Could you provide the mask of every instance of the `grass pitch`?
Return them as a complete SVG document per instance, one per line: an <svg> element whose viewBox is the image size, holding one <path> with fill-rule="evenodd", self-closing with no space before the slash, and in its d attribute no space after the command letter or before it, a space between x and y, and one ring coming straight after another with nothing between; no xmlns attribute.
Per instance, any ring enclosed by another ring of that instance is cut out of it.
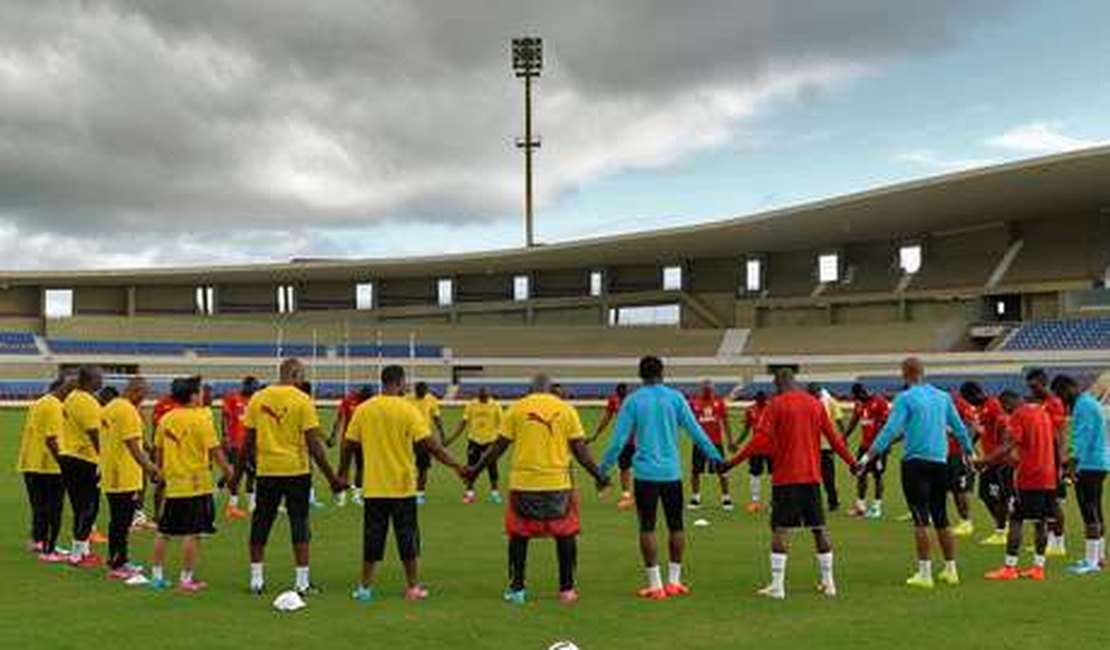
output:
<svg viewBox="0 0 1110 650"><path fill-rule="evenodd" d="M312 579L326 590L298 614L278 614L269 605L274 595L293 581L286 522L278 522L267 554L268 599L248 596L247 522L219 522L219 533L205 543L197 575L209 581L210 589L194 597L108 583L102 572L41 565L23 550L29 518L21 478L10 470L0 474L0 523L6 532L0 544L0 648L270 648L345 647L541 649L566 638L586 649L630 648L670 650L745 646L765 650L781 648L1006 648L1094 647L1110 640L1106 608L1110 593L1110 577L1073 578L1063 571L1064 562L1050 560L1048 582L989 584L980 575L1001 562L1002 549L961 544L962 586L925 593L901 585L913 567L909 526L893 519L904 511L895 468L888 477L887 521L869 522L830 515L841 597L829 602L815 595L816 569L809 534L798 533L788 569L788 600L768 603L753 594L768 578L769 533L766 514L724 513L717 506L716 488L704 489L709 504L696 515L712 522L708 528L688 527L688 555L685 574L694 596L660 603L639 601L632 595L641 582L634 513L616 511L614 495L600 503L584 478L579 583L583 599L571 608L557 603L554 547L548 540L534 541L530 551L529 590L534 602L518 608L501 602L507 568L501 506L460 504L461 484L441 468L435 470L427 504L421 511L424 580L432 592L428 601L414 605L401 599L402 575L391 544L378 586L379 600L363 606L348 599L361 559L361 511L353 506L314 511ZM0 466L13 468L23 411L1 410ZM142 532L132 536L133 559L148 565L152 535ZM1081 553L1078 516L1071 503L1068 531L1071 553ZM739 467L733 474L734 490L742 502L747 496L747 473ZM976 539L990 527L985 510L975 504ZM844 496L853 494L852 480L841 467L840 487ZM166 576L177 577L179 555L173 548ZM446 424L453 428L458 411L447 409ZM597 412L584 410L583 419L590 428ZM68 543L68 505L62 543ZM104 505L99 528L107 529Z"/></svg>

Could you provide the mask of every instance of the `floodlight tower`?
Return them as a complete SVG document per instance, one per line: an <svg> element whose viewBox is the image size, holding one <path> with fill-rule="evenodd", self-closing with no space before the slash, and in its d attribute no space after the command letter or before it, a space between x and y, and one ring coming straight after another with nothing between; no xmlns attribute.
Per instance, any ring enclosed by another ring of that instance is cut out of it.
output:
<svg viewBox="0 0 1110 650"><path fill-rule="evenodd" d="M533 168L532 159L534 150L540 147L540 140L532 135L532 80L540 76L542 65L542 39L538 37L523 37L512 40L512 65L516 78L523 78L525 91L524 98L524 137L516 139L516 146L523 150L525 159L524 179L525 187L524 205L525 245L530 248L534 246L533 207Z"/></svg>

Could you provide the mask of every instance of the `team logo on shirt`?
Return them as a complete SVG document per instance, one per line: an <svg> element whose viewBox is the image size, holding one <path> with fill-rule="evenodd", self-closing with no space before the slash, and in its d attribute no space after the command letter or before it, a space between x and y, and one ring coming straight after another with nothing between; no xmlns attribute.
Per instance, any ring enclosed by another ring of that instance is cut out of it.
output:
<svg viewBox="0 0 1110 650"><path fill-rule="evenodd" d="M268 405L262 405L260 410L265 415L273 419L277 424L281 424L288 410L283 409L280 413Z"/></svg>
<svg viewBox="0 0 1110 650"><path fill-rule="evenodd" d="M554 435L554 426L555 422L558 418L558 414L555 414L550 420L546 420L538 414L530 411L526 416L526 421L537 423L543 425L548 431L549 435Z"/></svg>

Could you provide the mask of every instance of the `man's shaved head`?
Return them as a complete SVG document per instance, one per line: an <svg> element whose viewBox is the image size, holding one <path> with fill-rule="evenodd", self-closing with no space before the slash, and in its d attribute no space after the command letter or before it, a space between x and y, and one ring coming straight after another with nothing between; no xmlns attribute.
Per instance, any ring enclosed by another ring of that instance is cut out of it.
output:
<svg viewBox="0 0 1110 650"><path fill-rule="evenodd" d="M303 362L295 358L290 358L283 361L280 367L280 380L282 384L299 385L304 381L305 374Z"/></svg>
<svg viewBox="0 0 1110 650"><path fill-rule="evenodd" d="M904 381L908 384L916 384L921 382L925 373L924 365L920 359L916 357L908 357L902 363L901 370Z"/></svg>
<svg viewBox="0 0 1110 650"><path fill-rule="evenodd" d="M552 383L551 378L547 375L543 373L536 373L531 380L531 386L532 392L539 393L551 392Z"/></svg>

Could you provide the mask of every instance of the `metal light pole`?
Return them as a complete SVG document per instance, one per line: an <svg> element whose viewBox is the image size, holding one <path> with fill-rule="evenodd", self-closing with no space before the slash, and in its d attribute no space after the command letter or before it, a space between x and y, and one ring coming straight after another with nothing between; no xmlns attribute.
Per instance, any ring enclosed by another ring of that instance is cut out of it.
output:
<svg viewBox="0 0 1110 650"><path fill-rule="evenodd" d="M525 37L512 40L512 65L516 76L523 79L525 87L524 104L524 137L517 139L516 146L523 150L525 158L525 187L524 206L525 240L526 247L534 247L533 204L533 168L532 159L534 150L540 147L540 140L532 135L532 80L539 77L542 67L542 39L538 37Z"/></svg>

